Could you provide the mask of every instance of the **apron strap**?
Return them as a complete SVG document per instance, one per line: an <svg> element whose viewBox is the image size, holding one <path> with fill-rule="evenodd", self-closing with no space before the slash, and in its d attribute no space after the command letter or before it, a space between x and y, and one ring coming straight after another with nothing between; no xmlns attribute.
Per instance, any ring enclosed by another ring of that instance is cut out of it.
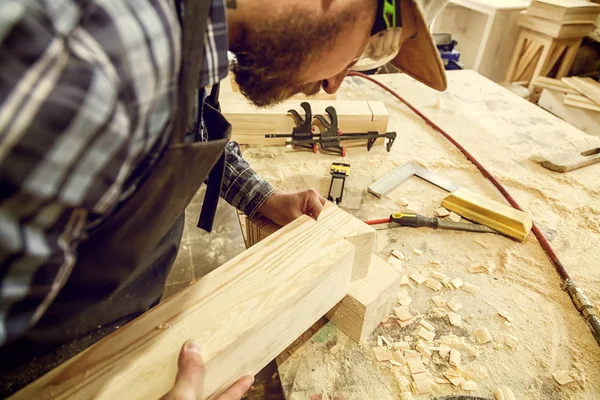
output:
<svg viewBox="0 0 600 400"><path fill-rule="evenodd" d="M177 109L173 133L171 137L171 143L185 143L186 133L190 130L194 120L195 100L198 91L199 77L204 62L204 38L212 0L183 0L182 46Z"/></svg>

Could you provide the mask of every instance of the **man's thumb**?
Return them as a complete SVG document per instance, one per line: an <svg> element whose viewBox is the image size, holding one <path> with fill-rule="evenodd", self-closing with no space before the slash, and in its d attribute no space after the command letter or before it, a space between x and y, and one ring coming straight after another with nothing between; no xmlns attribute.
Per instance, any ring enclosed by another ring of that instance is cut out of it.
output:
<svg viewBox="0 0 600 400"><path fill-rule="evenodd" d="M172 392L175 396L175 398L194 399L201 397L205 374L205 365L201 356L199 347L193 340L188 340L182 348L179 355L178 364L179 369L176 378L175 384Z"/></svg>

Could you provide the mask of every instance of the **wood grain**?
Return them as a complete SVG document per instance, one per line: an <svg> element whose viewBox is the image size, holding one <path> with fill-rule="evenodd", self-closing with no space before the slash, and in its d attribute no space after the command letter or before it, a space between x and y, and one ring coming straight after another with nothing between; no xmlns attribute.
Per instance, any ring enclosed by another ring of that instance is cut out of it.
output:
<svg viewBox="0 0 600 400"><path fill-rule="evenodd" d="M244 374L255 374L348 293L354 250L352 245L308 217L303 216L220 267L186 289L172 297L17 393L12 399L156 399L172 387L177 369L177 358L181 345L188 339L193 338L200 344L207 369L203 398L212 398ZM168 324L168 329L157 329L158 324Z"/></svg>
<svg viewBox="0 0 600 400"><path fill-rule="evenodd" d="M576 90L583 95L597 104L600 105L600 83L590 78L570 77L568 78L561 78L562 82Z"/></svg>
<svg viewBox="0 0 600 400"><path fill-rule="evenodd" d="M371 256L376 246L376 231L370 226L330 202L327 202L317 222L348 241L355 246L355 253L352 280L363 278L367 275L369 266L371 261ZM280 228L280 226L265 218L260 216L246 219L246 227L250 246L264 239Z"/></svg>
<svg viewBox="0 0 600 400"><path fill-rule="evenodd" d="M400 284L401 273L378 256L372 255L368 275L364 278L352 281L350 285L350 291L347 296L326 314L327 318L352 339L359 343L366 339L392 310L395 304L397 292Z"/></svg>

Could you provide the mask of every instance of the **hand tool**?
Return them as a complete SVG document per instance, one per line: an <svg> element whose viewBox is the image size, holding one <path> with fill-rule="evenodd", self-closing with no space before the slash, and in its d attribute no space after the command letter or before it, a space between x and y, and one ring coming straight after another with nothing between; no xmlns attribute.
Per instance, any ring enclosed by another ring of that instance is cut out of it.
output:
<svg viewBox="0 0 600 400"><path fill-rule="evenodd" d="M368 188L368 192L380 198L397 187L412 176L416 176L433 184L449 192L453 192L459 188L460 186L443 177L413 162L409 162L390 172L372 184Z"/></svg>
<svg viewBox="0 0 600 400"><path fill-rule="evenodd" d="M435 217L429 217L412 213L396 213L391 215L388 219L371 220L365 221L366 224L371 225L386 223L395 223L401 226L408 227L419 228L426 227L436 229L476 232L483 233L491 233L498 234L498 232L488 227L483 225L446 220Z"/></svg>
<svg viewBox="0 0 600 400"><path fill-rule="evenodd" d="M342 156L346 155L345 147L341 145L341 141L367 139L367 149L370 150L377 139L382 138L387 139L386 148L389 152L397 136L396 132L389 132L380 134L376 131L372 131L364 133L344 133L339 130L337 113L334 107L327 107L326 111L329 116L329 122L325 117L318 115L314 117L320 122L324 129L321 133L316 133L312 126L313 115L309 102L302 102L301 105L305 112L305 116L303 119L296 110L290 110L288 111L295 120L296 126L293 130L292 134L267 134L264 138L288 138L287 143L291 145L310 149L316 153L318 144L323 151L341 155Z"/></svg>
<svg viewBox="0 0 600 400"><path fill-rule="evenodd" d="M348 177L350 172L350 164L344 163L339 163L335 162L331 164L330 173L332 177L329 190L328 199L336 204L340 204L342 200L346 177Z"/></svg>

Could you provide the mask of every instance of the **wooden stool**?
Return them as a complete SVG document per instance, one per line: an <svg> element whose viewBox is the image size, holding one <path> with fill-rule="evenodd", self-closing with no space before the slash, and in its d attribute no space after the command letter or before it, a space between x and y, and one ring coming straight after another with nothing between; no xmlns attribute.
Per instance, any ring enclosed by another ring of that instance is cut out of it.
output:
<svg viewBox="0 0 600 400"><path fill-rule="evenodd" d="M559 63L555 77L559 79L567 75L578 51L584 37L556 38L521 26L516 46L508 71L507 76L507 82L521 82L526 83L529 87L530 91L533 89L532 82L537 76L548 76L556 65Z"/></svg>

